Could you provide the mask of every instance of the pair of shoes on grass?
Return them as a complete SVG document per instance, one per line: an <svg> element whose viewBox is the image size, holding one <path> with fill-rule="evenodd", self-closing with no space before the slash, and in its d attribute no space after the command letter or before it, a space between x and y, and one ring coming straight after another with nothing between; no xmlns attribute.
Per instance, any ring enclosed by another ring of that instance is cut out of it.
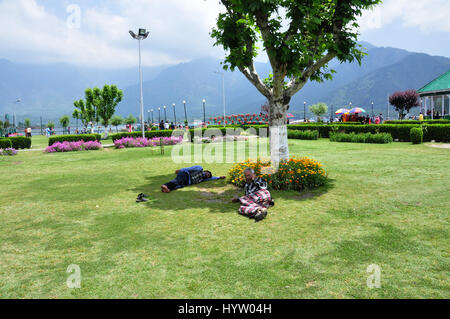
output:
<svg viewBox="0 0 450 319"><path fill-rule="evenodd" d="M148 201L147 195L146 195L142 193L141 193L137 196L136 201L137 202L143 202Z"/></svg>
<svg viewBox="0 0 450 319"><path fill-rule="evenodd" d="M267 208L258 208L257 212L254 216L255 222L258 222L264 219L267 215Z"/></svg>

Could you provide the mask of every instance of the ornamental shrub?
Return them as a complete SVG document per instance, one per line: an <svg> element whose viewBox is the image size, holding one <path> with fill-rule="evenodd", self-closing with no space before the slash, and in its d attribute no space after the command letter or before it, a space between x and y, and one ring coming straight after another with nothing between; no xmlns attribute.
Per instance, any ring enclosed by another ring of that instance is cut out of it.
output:
<svg viewBox="0 0 450 319"><path fill-rule="evenodd" d="M412 143L415 144L421 144L423 141L423 132L422 128L418 128L414 127L415 128L411 128L410 133L410 138Z"/></svg>
<svg viewBox="0 0 450 319"><path fill-rule="evenodd" d="M296 130L288 130L288 138L291 139L311 140L317 140L319 137L319 131L317 130L312 130L314 131L308 130L304 131Z"/></svg>
<svg viewBox="0 0 450 319"><path fill-rule="evenodd" d="M16 136L14 137L9 137L9 140L10 138L12 148L17 149L29 149L31 146L31 138L29 138L22 136Z"/></svg>
<svg viewBox="0 0 450 319"><path fill-rule="evenodd" d="M10 147L12 147L11 140L8 138L0 138L0 149L12 148Z"/></svg>
<svg viewBox="0 0 450 319"><path fill-rule="evenodd" d="M414 127L420 127L420 125L414 124L405 124L361 125L329 125L306 124L302 125L288 125L288 129L293 130L318 130L321 138L328 138L331 132L336 131L342 133L373 133L371 134L380 133L387 133L391 134L392 138L404 142L410 142L410 130ZM450 142L450 124L426 124L421 126L424 128L424 141L429 141L433 140L443 142Z"/></svg>
<svg viewBox="0 0 450 319"><path fill-rule="evenodd" d="M384 124L395 124L402 125L421 124L450 124L450 120L440 119L436 120L426 120L422 121L416 120L389 120L384 122Z"/></svg>
<svg viewBox="0 0 450 319"><path fill-rule="evenodd" d="M440 142L450 142L450 125L447 125L442 124L438 125L423 125L423 135L424 133L423 140L426 141L430 141L434 140Z"/></svg>
<svg viewBox="0 0 450 319"><path fill-rule="evenodd" d="M257 161L248 160L234 165L228 173L229 177L228 182L242 188L245 184L245 179L243 173L244 169L248 168L252 168L255 172L257 176L263 178L268 184L269 189L278 190L294 190L299 191L307 189L311 189L325 185L328 180L327 174L320 163L306 157L301 158L293 157L288 160L280 162L279 169L277 172L270 173L270 161L262 161L258 159Z"/></svg>
<svg viewBox="0 0 450 319"><path fill-rule="evenodd" d="M84 142L91 141L95 141L99 142L101 139L101 135L99 134L74 134L72 135L58 135L49 137L48 145L50 146L56 142L65 142L65 141L69 142L86 141Z"/></svg>
<svg viewBox="0 0 450 319"><path fill-rule="evenodd" d="M357 134L353 132L351 133L347 133L331 132L330 135L330 141L335 142L363 143L369 143L384 144L391 143L393 140L392 136L388 133L370 134L372 133L363 133Z"/></svg>

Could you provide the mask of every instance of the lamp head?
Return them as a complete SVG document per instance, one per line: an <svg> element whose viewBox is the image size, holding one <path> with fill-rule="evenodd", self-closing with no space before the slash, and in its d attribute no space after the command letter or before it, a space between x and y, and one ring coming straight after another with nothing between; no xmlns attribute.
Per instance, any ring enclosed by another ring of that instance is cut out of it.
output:
<svg viewBox="0 0 450 319"><path fill-rule="evenodd" d="M187 101L183 100L183 104L186 104L186 102Z"/></svg>
<svg viewBox="0 0 450 319"><path fill-rule="evenodd" d="M144 29L140 28L139 31L139 35L141 38L142 39L146 39L148 37L149 33L149 32L145 30L147 29Z"/></svg>
<svg viewBox="0 0 450 319"><path fill-rule="evenodd" d="M201 101L204 103L207 101L204 99Z"/></svg>

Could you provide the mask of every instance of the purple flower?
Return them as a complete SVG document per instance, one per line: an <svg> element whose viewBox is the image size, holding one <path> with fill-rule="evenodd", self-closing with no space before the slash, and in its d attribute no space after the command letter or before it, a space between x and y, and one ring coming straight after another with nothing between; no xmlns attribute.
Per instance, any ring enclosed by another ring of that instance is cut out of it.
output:
<svg viewBox="0 0 450 319"><path fill-rule="evenodd" d="M0 156L12 156L17 154L17 150L13 148L7 148L5 149L0 149Z"/></svg>
<svg viewBox="0 0 450 319"><path fill-rule="evenodd" d="M114 141L114 144L117 149L127 148L144 147L149 147L158 146L162 143L164 145L174 145L182 142L183 138L182 136L178 137L165 137L161 138L159 137L155 137L150 139L139 137L124 137L120 139Z"/></svg>
<svg viewBox="0 0 450 319"><path fill-rule="evenodd" d="M49 153L58 152L69 152L74 151L93 150L97 150L101 148L102 148L102 144L96 141L92 141L84 142L82 139L81 141L71 142L66 141L62 142L56 142L50 146L46 148L45 152Z"/></svg>

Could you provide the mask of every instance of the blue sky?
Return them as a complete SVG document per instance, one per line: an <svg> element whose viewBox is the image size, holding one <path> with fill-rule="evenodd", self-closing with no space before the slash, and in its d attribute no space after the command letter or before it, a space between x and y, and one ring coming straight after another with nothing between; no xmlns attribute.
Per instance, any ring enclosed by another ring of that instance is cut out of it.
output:
<svg viewBox="0 0 450 319"><path fill-rule="evenodd" d="M150 37L142 43L144 65L154 65L178 63L206 56L223 58L224 54L222 48L214 47L209 34L221 9L218 0L105 0L98 1L85 0L0 0L0 57L16 62L45 63L57 63L61 62L109 68L131 67L137 64L137 43L128 34L129 29L137 30L141 25L150 30ZM378 46L389 46L419 52L450 57L450 0L386 0L372 11L366 11L360 19L360 40L366 41ZM258 60L265 61L264 53Z"/></svg>

